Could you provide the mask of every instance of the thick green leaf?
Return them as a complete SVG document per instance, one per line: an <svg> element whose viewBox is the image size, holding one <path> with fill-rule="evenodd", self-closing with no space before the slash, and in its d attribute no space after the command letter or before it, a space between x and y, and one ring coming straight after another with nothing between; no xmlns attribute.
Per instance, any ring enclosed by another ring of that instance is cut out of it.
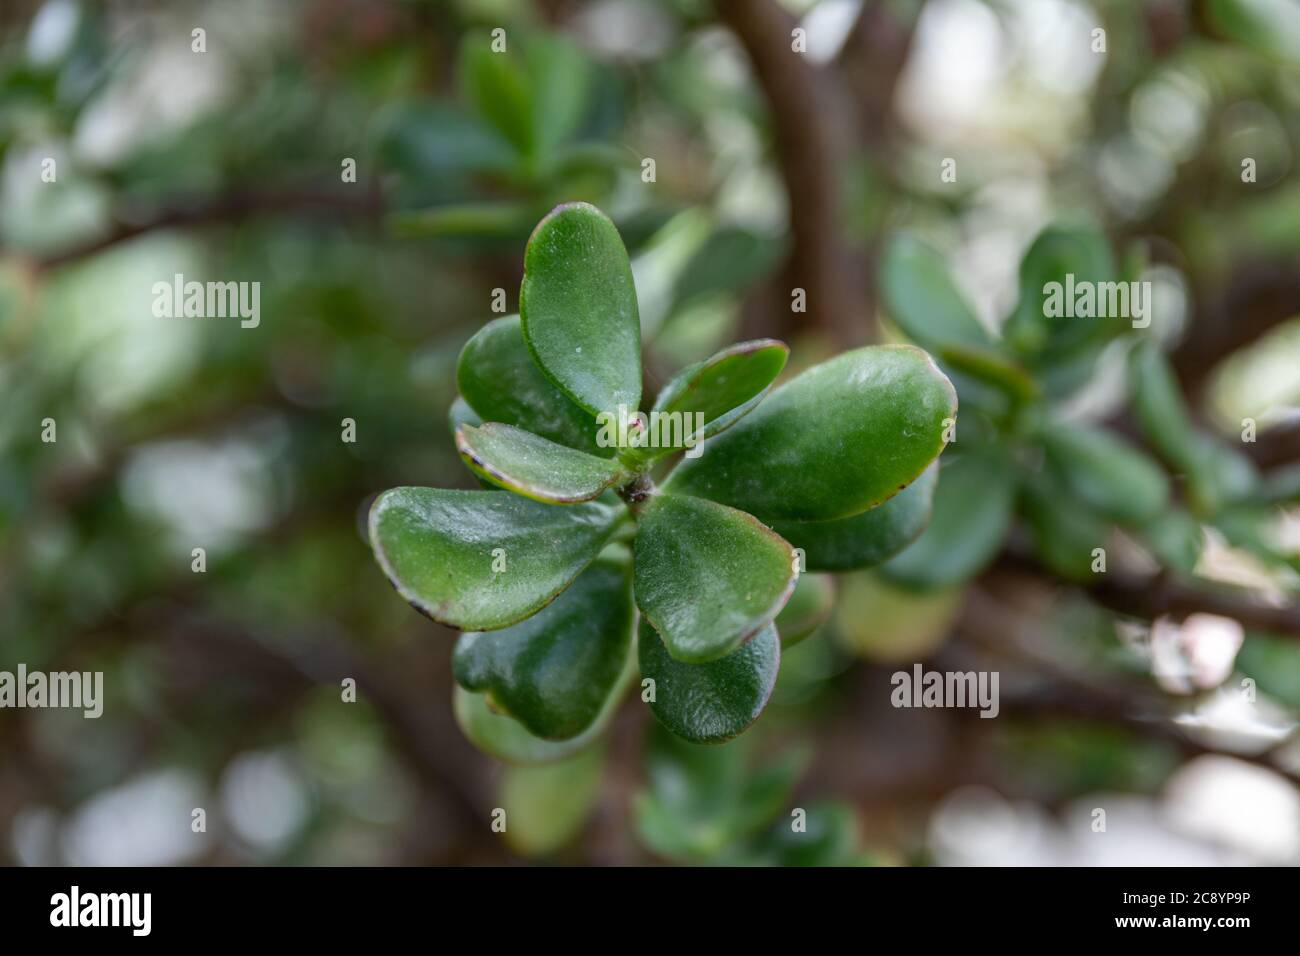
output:
<svg viewBox="0 0 1300 956"><path fill-rule="evenodd" d="M1204 543L1205 535L1201 524L1183 510L1174 508L1166 511L1139 529L1142 539L1158 560L1167 568L1190 575L1198 562Z"/></svg>
<svg viewBox="0 0 1300 956"><path fill-rule="evenodd" d="M582 49L562 34L540 34L529 38L525 54L529 81L531 86L533 139L539 159L545 160L574 135L587 113L592 98L593 68Z"/></svg>
<svg viewBox="0 0 1300 956"><path fill-rule="evenodd" d="M1170 467L1187 478L1188 499L1199 514L1213 514L1227 503L1251 497L1257 490L1258 476L1250 460L1194 426L1173 372L1164 355L1152 344L1147 343L1135 350L1131 357L1130 374L1134 411L1146 441Z"/></svg>
<svg viewBox="0 0 1300 956"><path fill-rule="evenodd" d="M1154 343L1146 342L1131 353L1129 370L1135 414L1147 441L1168 464L1181 471L1195 471L1201 458L1196 432L1173 373L1165 357Z"/></svg>
<svg viewBox="0 0 1300 956"><path fill-rule="evenodd" d="M1166 358L1153 343L1144 343L1131 353L1130 378L1135 414L1147 442L1171 468L1187 477L1187 497L1194 511L1202 515L1213 515L1228 503L1245 499L1255 493L1259 477L1249 459L1198 430L1194 425L1173 372Z"/></svg>
<svg viewBox="0 0 1300 956"><path fill-rule="evenodd" d="M460 63L460 84L465 97L514 147L532 176L552 166L557 149L573 135L588 112L591 101L593 74L590 62L576 45L561 35L537 33L523 42L523 57L517 56L513 34L505 51L493 51L490 37L477 32L468 36L462 44Z"/></svg>
<svg viewBox="0 0 1300 956"><path fill-rule="evenodd" d="M606 707L587 730L575 737L562 741L543 740L530 734L519 722L493 709L486 695L473 693L456 684L453 688L453 714L464 735L481 751L508 763L518 765L540 765L567 759L592 744L605 730L622 694L616 693L610 697Z"/></svg>
<svg viewBox="0 0 1300 956"><path fill-rule="evenodd" d="M723 227L712 233L692 256L679 274L673 287L672 302L674 311L678 311L702 299L721 293L742 290L767 274L780 262L784 244L779 240L734 227Z"/></svg>
<svg viewBox="0 0 1300 956"><path fill-rule="evenodd" d="M945 372L951 375L962 375L969 379L978 379L982 384L991 386L1019 403L1031 402L1039 396L1039 388L1033 377L1015 361L992 349L961 345L947 345L938 349L936 353ZM959 395L966 400L959 387Z"/></svg>
<svg viewBox="0 0 1300 956"><path fill-rule="evenodd" d="M750 515L703 499L660 492L651 498L639 516L635 550L635 591L637 606L662 637L674 659L698 663L723 657L772 620L790 597L797 575L794 556L789 544Z"/></svg>
<svg viewBox="0 0 1300 956"><path fill-rule="evenodd" d="M463 426L456 431L456 443L463 460L477 474L513 492L543 503L568 504L592 500L627 476L624 469L615 461L590 455L506 424L488 423L480 427Z"/></svg>
<svg viewBox="0 0 1300 956"><path fill-rule="evenodd" d="M780 821L757 841L751 852L756 862L777 866L852 866L858 858L859 829L853 808L847 804L818 802L806 807L803 829L795 831L793 817Z"/></svg>
<svg viewBox="0 0 1300 956"><path fill-rule="evenodd" d="M455 441L457 432L461 425L477 426L482 424L482 419L459 394L449 408L448 419L453 441ZM480 487L491 490L497 490L497 485L475 474L476 480Z"/></svg>
<svg viewBox="0 0 1300 956"><path fill-rule="evenodd" d="M842 644L858 655L870 660L893 663L912 662L926 659L942 645L952 630L952 624L960 609L965 588L957 585L920 591L896 585L876 569L850 573L841 578L832 631Z"/></svg>
<svg viewBox="0 0 1300 956"><path fill-rule="evenodd" d="M1043 430L1042 438L1048 461L1062 480L1075 494L1098 512L1122 523L1140 524L1153 520L1163 511L1168 502L1168 482L1163 472L1143 454L1102 429L1086 425L1055 422Z"/></svg>
<svg viewBox="0 0 1300 956"><path fill-rule="evenodd" d="M524 335L532 354L545 374L580 406L595 415L605 412L617 414L621 405L630 411L639 407L641 392L640 328L636 293L627 252L613 222L595 207L582 202L558 206L538 224L526 248L520 303Z"/></svg>
<svg viewBox="0 0 1300 956"><path fill-rule="evenodd" d="M385 218L386 227L392 235L402 238L444 238L497 240L513 242L525 235L536 214L533 204L525 202L487 201L483 202L445 203L426 208L395 211Z"/></svg>
<svg viewBox="0 0 1300 956"><path fill-rule="evenodd" d="M1284 568L1294 571L1300 571L1300 549L1287 543L1278 530L1279 514L1278 509L1267 505L1244 503L1223 508L1213 516L1212 524L1227 540L1230 544L1257 557L1276 571Z"/></svg>
<svg viewBox="0 0 1300 956"><path fill-rule="evenodd" d="M834 581L831 575L806 573L799 576L795 589L786 605L776 617L775 622L783 649L793 647L817 631L829 616L833 608L835 593Z"/></svg>
<svg viewBox="0 0 1300 956"><path fill-rule="evenodd" d="M492 40L483 33L468 34L462 43L459 62L460 84L463 94L475 107L521 154L528 155L535 149L532 114L533 104L527 79L518 62L509 51L497 52L491 48Z"/></svg>
<svg viewBox="0 0 1300 956"><path fill-rule="evenodd" d="M1052 225L1040 232L1026 252L1020 266L1018 305L1003 327L1004 339L1020 353L1058 363L1064 354L1088 347L1130 327L1129 318L1072 317L1065 314L1064 302L1068 289L1096 288L1097 283L1115 281L1118 277L1112 252L1104 234L1092 227ZM1049 288L1058 283L1062 308L1060 316L1048 316Z"/></svg>
<svg viewBox="0 0 1300 956"><path fill-rule="evenodd" d="M1189 498L1195 508L1202 514L1214 514L1228 506L1255 498L1259 490L1260 478L1254 463L1245 454L1208 434L1197 433L1198 460L1189 477Z"/></svg>
<svg viewBox="0 0 1300 956"><path fill-rule="evenodd" d="M639 837L657 854L681 862L731 862L738 847L771 822L788 802L791 792L811 754L801 748L787 753L772 763L751 769L749 738L742 738L723 745L706 746L687 742L658 727L653 729L645 762L649 790L637 794L634 801L635 822Z"/></svg>
<svg viewBox="0 0 1300 956"><path fill-rule="evenodd" d="M742 739L723 746L704 746L687 743L659 728L652 736L647 765L651 790L637 794L634 801L635 822L639 838L657 854L677 862L728 865L749 862L740 858L749 840L781 812L794 785L807 762L808 752L791 752L773 764L751 770Z"/></svg>
<svg viewBox="0 0 1300 956"><path fill-rule="evenodd" d="M674 659L653 629L643 620L640 632L638 651L642 680L652 679L654 698L649 705L657 719L673 734L695 743L715 743L727 740L743 732L758 718L770 698L775 685L780 663L780 641L775 626L770 624L728 656L703 664L689 664Z"/></svg>
<svg viewBox="0 0 1300 956"><path fill-rule="evenodd" d="M617 449L601 446L598 441L599 426L594 417L576 405L543 375L529 353L518 316L508 316L488 323L466 343L460 355L457 368L457 382L461 395L482 420L512 425L564 445L602 457L612 457Z"/></svg>
<svg viewBox="0 0 1300 956"><path fill-rule="evenodd" d="M562 740L577 736L592 725L614 690L631 654L634 619L629 560L603 557L592 564L576 581L549 606L518 624L500 631L466 633L459 638L452 660L456 680L468 690L487 694L498 709L519 721L532 734L543 739Z"/></svg>
<svg viewBox="0 0 1300 956"><path fill-rule="evenodd" d="M482 419L466 401L458 394L450 407L448 415L451 433L454 437L461 425L477 426L482 424Z"/></svg>
<svg viewBox="0 0 1300 956"><path fill-rule="evenodd" d="M505 769L500 788L500 805L505 811L504 839L515 852L530 858L542 857L555 852L575 838L590 816L599 798L605 765L605 747L591 747L561 761L540 766L516 766Z"/></svg>
<svg viewBox="0 0 1300 956"><path fill-rule="evenodd" d="M631 453L641 460L650 460L680 449L693 446L725 430L758 405L785 365L790 349L783 343L769 338L732 345L706 360L683 369L660 391L652 410L651 425L659 430L659 439L653 446L635 447ZM666 429L672 440L664 440ZM661 423L655 427L656 416Z"/></svg>
<svg viewBox="0 0 1300 956"><path fill-rule="evenodd" d="M982 347L992 346L993 339L971 310L950 276L945 261L940 254L915 236L904 234L891 239L883 252L880 265L881 295L888 313L910 339L932 352L953 345Z"/></svg>
<svg viewBox="0 0 1300 956"><path fill-rule="evenodd" d="M415 198L425 202L462 202L476 174L508 171L518 160L513 146L488 123L453 104L423 99L396 102L376 120L376 157L386 174L396 173L406 188L415 191Z"/></svg>
<svg viewBox="0 0 1300 956"><path fill-rule="evenodd" d="M957 400L953 387L925 352L912 346L874 346L848 352L807 370L772 393L757 409L708 442L700 458L684 460L669 478L666 488L719 501L769 520L823 521L858 514L888 499L912 483L938 455L944 446L945 420L955 419Z"/></svg>
<svg viewBox="0 0 1300 956"><path fill-rule="evenodd" d="M804 549L806 568L813 571L843 571L874 566L896 554L918 537L929 523L940 466L935 462L904 490L884 503L854 516L823 522L774 522L772 528L794 547Z"/></svg>
<svg viewBox="0 0 1300 956"><path fill-rule="evenodd" d="M1068 579L1083 582L1095 580L1096 573L1092 569L1095 561L1094 550L1106 547L1111 526L1082 501L1073 497L1067 488L1047 472L1029 475L1022 483L1022 511L1038 556L1049 569Z"/></svg>
<svg viewBox="0 0 1300 956"><path fill-rule="evenodd" d="M992 445L967 451L945 462L940 472L929 525L915 542L881 566L881 570L890 580L918 589L939 588L969 579L985 567L1001 548L1011 522L1015 496L1015 475L1013 466L1005 451Z"/></svg>
<svg viewBox="0 0 1300 956"><path fill-rule="evenodd" d="M462 630L491 630L507 627L539 611L563 591L597 555L612 534L625 510L616 503L592 502L561 508L495 492L402 487L380 494L370 511L370 538L377 560L398 592L418 610L437 621Z"/></svg>

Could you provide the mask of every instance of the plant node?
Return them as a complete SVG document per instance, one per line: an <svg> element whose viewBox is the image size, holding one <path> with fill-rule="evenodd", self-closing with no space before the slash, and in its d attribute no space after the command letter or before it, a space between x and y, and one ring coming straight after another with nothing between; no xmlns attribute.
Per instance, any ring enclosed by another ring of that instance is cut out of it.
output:
<svg viewBox="0 0 1300 956"><path fill-rule="evenodd" d="M628 505L634 513L639 511L641 506L655 491L655 484L648 474L641 473L636 475L616 489L618 494Z"/></svg>

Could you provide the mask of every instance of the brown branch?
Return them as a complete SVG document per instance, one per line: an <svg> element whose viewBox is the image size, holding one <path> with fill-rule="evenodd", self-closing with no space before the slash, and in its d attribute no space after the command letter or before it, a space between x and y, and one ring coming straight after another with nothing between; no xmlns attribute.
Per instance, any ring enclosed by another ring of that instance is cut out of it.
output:
<svg viewBox="0 0 1300 956"><path fill-rule="evenodd" d="M1105 580L1086 592L1095 600L1112 610L1148 619L1166 615L1180 619L1196 613L1205 613L1232 618L1249 628L1292 637L1300 637L1300 606L1293 604L1275 606L1258 600L1242 589L1216 585L1194 587L1167 579L1152 581L1129 579L1107 575Z"/></svg>
<svg viewBox="0 0 1300 956"><path fill-rule="evenodd" d="M1122 702L1075 687L1049 681L1032 690L1000 693L1000 705L1009 716L1076 720L1113 726L1145 739L1170 746L1186 759L1209 755L1229 757L1267 769L1300 783L1300 775L1278 760L1279 744L1258 752L1244 752L1225 750L1202 743L1173 721L1173 707L1167 703L1162 707L1134 707L1131 702Z"/></svg>
<svg viewBox="0 0 1300 956"><path fill-rule="evenodd" d="M862 7L834 63L854 101L858 130L864 143L876 149L888 149L890 136L894 127L891 117L897 84L910 53L918 16L901 16L897 5L877 0L864 0Z"/></svg>
<svg viewBox="0 0 1300 956"><path fill-rule="evenodd" d="M1290 421L1285 423L1261 429L1255 442L1245 444L1241 447L1258 465L1268 468L1300 462L1300 421Z"/></svg>
<svg viewBox="0 0 1300 956"><path fill-rule="evenodd" d="M357 186L353 191L292 189L273 192L261 191L242 191L210 198L174 201L166 206L143 213L123 210L116 214L108 231L99 236L51 254L35 257L33 265L38 272L57 268L93 255L151 232L168 229L239 223L265 217L288 214L378 221L386 206L378 187Z"/></svg>
<svg viewBox="0 0 1300 956"><path fill-rule="evenodd" d="M1164 576L1140 578L1111 571L1097 576L1097 583L1081 588L1088 597L1112 611L1149 620L1165 615L1180 619L1195 613L1207 613L1235 619L1246 627L1278 635L1300 638L1300 604L1274 605L1263 602L1244 589L1206 582L1195 586ZM1064 583L1035 560L1025 555L1007 551L1000 557L995 569L1027 573L1056 584Z"/></svg>
<svg viewBox="0 0 1300 956"><path fill-rule="evenodd" d="M750 334L773 330L756 327L777 324L776 314L790 308L791 289L803 288L807 297L807 313L791 313L789 321L823 330L846 342L865 333L864 294L854 280L863 270L853 268L842 238L841 154L844 146L841 134L852 115L843 102L842 93L825 74L792 48L793 16L771 0L716 0L718 18L736 35L746 52L770 109L780 169L788 200L792 245L784 276L784 287L774 292L771 313L750 323Z"/></svg>
<svg viewBox="0 0 1300 956"><path fill-rule="evenodd" d="M1210 376L1220 361L1242 347L1258 340L1278 325L1300 313L1300 263L1293 259L1285 259L1241 265L1225 285L1196 312L1188 334L1170 356L1175 371L1192 404L1197 404Z"/></svg>
<svg viewBox="0 0 1300 956"><path fill-rule="evenodd" d="M192 587L175 592L188 595L181 604L169 599L148 601L107 629L86 631L71 647L91 638L101 646L106 642L132 643L154 634L163 648L184 670L168 682L184 698L190 681L208 687L227 679L245 690L262 687L284 705L317 687L331 687L340 694L343 678L355 679L358 698L374 707L395 748L422 787L443 800L460 822L471 829L485 820L486 798L475 775L465 771L476 757L447 716L450 691L449 666L440 661L437 688L409 678L410 664L391 668L367 659L345 638L320 625L285 636L271 636L224 617L213 616L196 602ZM429 700L443 700L441 707L430 707Z"/></svg>
<svg viewBox="0 0 1300 956"><path fill-rule="evenodd" d="M971 648L1006 657L1027 672L1011 682L1002 681L999 690L999 709L1012 715L1072 719L1107 724L1173 747L1185 758L1207 755L1225 755L1272 770L1297 781L1300 775L1279 757L1290 738L1253 753L1223 750L1204 743L1173 721L1192 699L1158 693L1149 682L1131 677L1098 672L1081 659L1058 659L1044 647L1036 623L1010 609L999 598L976 587L967 596L960 627ZM969 651L963 655L960 647L947 649L935 665L943 669L969 669Z"/></svg>

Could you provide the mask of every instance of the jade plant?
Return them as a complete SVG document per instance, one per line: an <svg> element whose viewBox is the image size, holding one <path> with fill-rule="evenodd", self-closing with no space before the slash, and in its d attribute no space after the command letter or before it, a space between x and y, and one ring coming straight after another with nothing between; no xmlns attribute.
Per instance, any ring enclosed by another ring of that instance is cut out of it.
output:
<svg viewBox="0 0 1300 956"><path fill-rule="evenodd" d="M783 648L809 634L829 608L831 592L822 574L877 564L914 540L928 520L938 458L956 422L956 391L924 350L911 345L872 346L846 352L775 385L790 352L784 343L766 339L734 345L670 378L645 412L638 303L627 251L613 222L591 204L559 205L537 225L526 246L518 315L492 320L466 343L456 367L459 395L450 412L456 445L482 489L394 488L377 497L368 526L377 561L399 594L425 615L462 633L454 649L455 715L469 739L506 761L528 764L564 759L595 739L633 687L667 730L690 742L716 744L741 734L760 716L774 689Z"/></svg>
<svg viewBox="0 0 1300 956"><path fill-rule="evenodd" d="M957 387L963 406L962 436L946 458L930 522L918 539L872 574L912 593L944 590L972 580L1007 550L1020 551L1059 578L1088 586L1106 581L1106 553L1118 540L1141 549L1163 577L1191 581L1209 528L1272 567L1290 569L1292 562L1268 541L1266 529L1275 504L1293 494L1284 476L1269 486L1243 453L1195 424L1152 328L1127 318L1051 319L1044 308L1045 291L1070 281L1097 286L1140 279L1141 255L1117 262L1103 233L1087 226L1058 224L1045 228L1029 246L1020 264L1020 297L995 334L986 329L958 289L941 254L912 235L896 235L886 246L879 271L884 311L903 335L930 350ZM1128 388L1117 393L1153 456L1103 423L1069 414L1069 406L1092 377L1104 354L1114 357Z"/></svg>

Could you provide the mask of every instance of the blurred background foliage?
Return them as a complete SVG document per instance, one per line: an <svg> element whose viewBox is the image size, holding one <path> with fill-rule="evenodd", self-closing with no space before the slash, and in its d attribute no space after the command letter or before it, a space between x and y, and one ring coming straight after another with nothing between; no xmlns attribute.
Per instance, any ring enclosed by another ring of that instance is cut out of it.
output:
<svg viewBox="0 0 1300 956"><path fill-rule="evenodd" d="M1300 521L1300 7L1291 0L516 0L329 0L160 3L6 0L0 29L0 669L103 670L107 701L99 721L61 710L0 711L0 860L21 863L479 863L528 859L583 863L1206 863L1299 861ZM446 426L459 347L492 315L496 289L514 312L527 232L555 202L595 201L616 220L634 259L652 394L675 370L736 339L776 334L793 344L792 372L855 343L909 339L929 349L959 387L959 440L944 456L930 529L882 567L839 576L831 620L788 653L772 706L755 730L725 747L697 748L662 735L641 705L624 708L603 740L556 764L508 768L472 749L451 715L450 632L416 615L383 584L360 527L373 494L399 484L469 487ZM1042 321L1041 287L1064 274L1152 283L1152 324ZM890 674L913 664L1001 673L1001 714L892 708ZM173 277L261 282L261 321L155 318L151 286ZM1090 567L1098 541L1108 549L1105 575ZM490 830L495 807L507 809L507 833ZM207 572L191 572L194 547L206 549ZM207 810L207 832L190 829L194 807ZM357 702L341 702L343 679L357 681ZM487 46L505 28L506 54Z"/></svg>

